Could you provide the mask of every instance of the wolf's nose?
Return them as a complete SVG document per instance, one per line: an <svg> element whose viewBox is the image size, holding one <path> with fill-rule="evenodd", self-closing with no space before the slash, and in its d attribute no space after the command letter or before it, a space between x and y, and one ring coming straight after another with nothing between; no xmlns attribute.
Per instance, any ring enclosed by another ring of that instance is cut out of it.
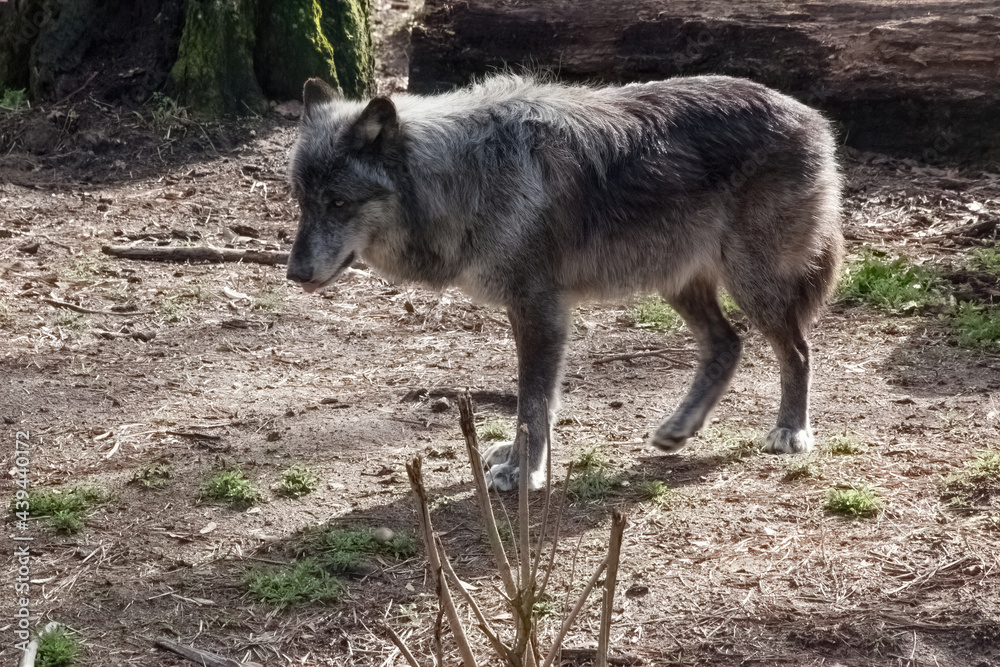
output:
<svg viewBox="0 0 1000 667"><path fill-rule="evenodd" d="M296 266L289 264L286 274L287 279L300 283L310 282L312 279L312 271L309 269Z"/></svg>

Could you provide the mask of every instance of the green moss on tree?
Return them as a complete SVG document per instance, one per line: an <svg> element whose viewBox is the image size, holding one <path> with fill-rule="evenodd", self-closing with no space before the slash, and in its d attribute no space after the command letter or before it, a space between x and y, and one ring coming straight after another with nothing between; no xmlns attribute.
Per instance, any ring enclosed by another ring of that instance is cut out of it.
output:
<svg viewBox="0 0 1000 667"><path fill-rule="evenodd" d="M257 0L188 0L185 23L177 59L171 73L171 93L181 104L199 112L215 115L226 113L242 114L262 111L266 103L253 67L253 49L256 34Z"/></svg>
<svg viewBox="0 0 1000 667"><path fill-rule="evenodd" d="M334 48L324 33L321 21L323 12L317 0L264 0L262 8L262 19L258 33L259 39L255 51L256 72L261 86L270 96L280 100L300 98L303 84L309 77L320 77L335 87L339 87Z"/></svg>
<svg viewBox="0 0 1000 667"><path fill-rule="evenodd" d="M321 0L323 13L322 23L324 31L333 46L338 77L342 90L348 97L363 98L371 96L375 91L374 58L370 21L371 5L370 0Z"/></svg>

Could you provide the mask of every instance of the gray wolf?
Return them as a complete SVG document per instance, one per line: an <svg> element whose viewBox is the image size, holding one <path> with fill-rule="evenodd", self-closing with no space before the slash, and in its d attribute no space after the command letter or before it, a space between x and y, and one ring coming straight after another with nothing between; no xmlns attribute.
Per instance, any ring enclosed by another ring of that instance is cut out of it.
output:
<svg viewBox="0 0 1000 667"><path fill-rule="evenodd" d="M305 84L303 122L290 161L290 183L302 212L286 275L310 293L333 280L359 256L391 281L413 281L437 289L455 285L474 298L506 308L518 351L518 428L527 425L531 489L543 486L571 307L584 299L620 299L637 292L657 292L680 314L699 342L700 362L688 394L649 439L652 446L672 453L700 429L730 383L742 344L717 304L716 288L723 285L772 346L780 365L781 400L776 423L763 448L772 453L807 453L814 445L809 419L810 351L807 335L833 285L841 259L840 182L831 127L819 113L778 92L746 80L711 75L604 88L557 84L507 74L440 96L377 97L366 103L342 99L324 82L313 78ZM519 470L512 444L492 447L483 455L494 487L516 489Z"/></svg>

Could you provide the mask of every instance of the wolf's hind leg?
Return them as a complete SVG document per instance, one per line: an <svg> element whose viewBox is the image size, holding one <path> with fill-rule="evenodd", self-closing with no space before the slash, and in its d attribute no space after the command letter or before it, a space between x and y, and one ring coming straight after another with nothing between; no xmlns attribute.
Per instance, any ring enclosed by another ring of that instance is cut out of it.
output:
<svg viewBox="0 0 1000 667"><path fill-rule="evenodd" d="M778 359L780 371L781 397L776 427L766 436L764 452L777 454L789 454L806 453L813 449L814 441L808 415L810 378L810 348L801 327L785 321L784 326L773 326L763 329L764 334L771 344Z"/></svg>
<svg viewBox="0 0 1000 667"><path fill-rule="evenodd" d="M544 488L551 431L550 425L558 405L558 392L562 371L562 362L567 336L568 311L557 296L546 296L534 298L530 305L519 305L508 308L508 316L511 322L518 355L518 433L525 424L528 430L528 489L533 490ZM483 455L491 486L502 491L518 489L519 467L518 453L512 442L490 447Z"/></svg>
<svg viewBox="0 0 1000 667"><path fill-rule="evenodd" d="M661 424L650 440L650 444L664 451L673 452L683 447L687 440L700 430L709 414L727 389L736 369L741 351L741 341L719 308L715 284L707 280L696 280L691 283L677 296L664 296L668 302L682 317L697 339L701 358L695 377L686 396L672 415Z"/></svg>

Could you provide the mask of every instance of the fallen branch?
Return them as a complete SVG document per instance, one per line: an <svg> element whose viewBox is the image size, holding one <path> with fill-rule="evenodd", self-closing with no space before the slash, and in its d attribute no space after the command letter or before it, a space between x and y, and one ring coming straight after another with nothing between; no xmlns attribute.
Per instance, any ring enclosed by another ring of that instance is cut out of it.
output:
<svg viewBox="0 0 1000 667"><path fill-rule="evenodd" d="M167 640L154 640L154 645L182 656L188 660L204 667L263 667L258 663L250 662L244 663L217 655L213 653L189 647Z"/></svg>
<svg viewBox="0 0 1000 667"><path fill-rule="evenodd" d="M668 348L658 349L607 356L593 361L594 366L615 361L629 361L637 358L655 356L662 358L676 365L692 368L693 364L670 357L667 353L681 351Z"/></svg>
<svg viewBox="0 0 1000 667"><path fill-rule="evenodd" d="M240 249L218 248L211 246L181 247L141 247L119 246L102 246L102 253L125 259L151 261L182 262L207 262L212 263L235 262L254 263L268 265L282 265L287 264L289 252Z"/></svg>
<svg viewBox="0 0 1000 667"><path fill-rule="evenodd" d="M57 307L65 308L77 312L87 314L94 314L120 316L127 316L151 314L153 311L134 311L122 312L106 310L100 310L87 308L79 305L50 298L42 298L41 301Z"/></svg>

